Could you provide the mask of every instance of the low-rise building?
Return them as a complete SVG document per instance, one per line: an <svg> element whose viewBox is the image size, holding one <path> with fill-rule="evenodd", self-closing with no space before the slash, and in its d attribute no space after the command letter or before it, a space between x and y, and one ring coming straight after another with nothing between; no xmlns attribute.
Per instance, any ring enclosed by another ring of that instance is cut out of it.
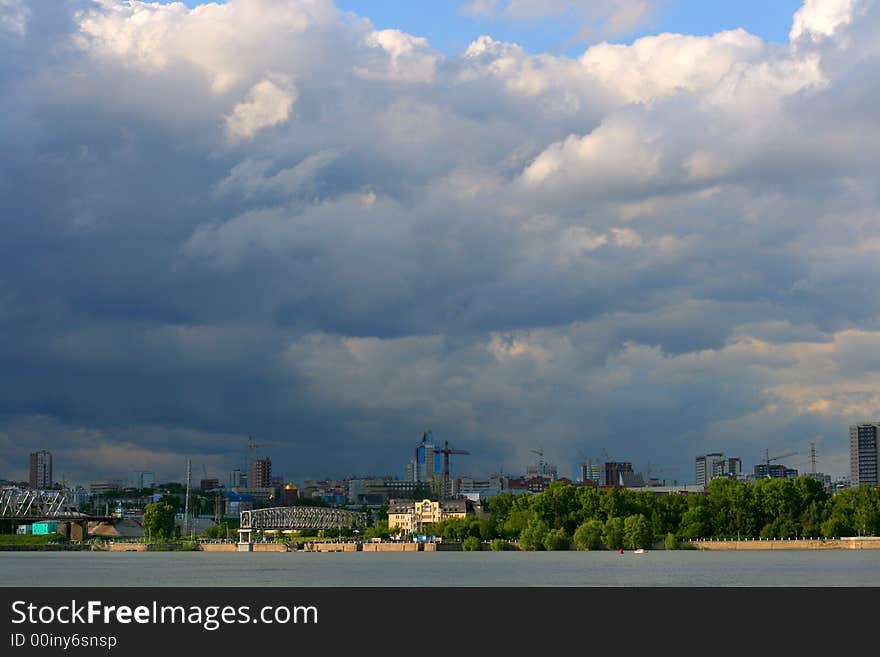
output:
<svg viewBox="0 0 880 657"><path fill-rule="evenodd" d="M424 499L420 501L404 500L393 500L389 502L388 519L390 531L398 530L407 533L419 530L429 524L436 524L451 518L463 518L467 516L469 511L469 501L465 499L457 499L433 501L429 499Z"/></svg>

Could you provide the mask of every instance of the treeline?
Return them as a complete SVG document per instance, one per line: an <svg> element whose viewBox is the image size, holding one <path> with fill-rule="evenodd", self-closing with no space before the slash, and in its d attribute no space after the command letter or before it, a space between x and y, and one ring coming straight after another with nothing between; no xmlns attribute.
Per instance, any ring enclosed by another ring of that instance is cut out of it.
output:
<svg viewBox="0 0 880 657"><path fill-rule="evenodd" d="M713 480L706 495L666 495L630 489L601 490L555 482L537 495L503 493L490 499L488 518L452 519L439 524L434 531L445 539L462 540L468 538L517 540L523 549L538 550L568 549L572 544L579 549L647 548L659 540L674 548L683 539L758 539L880 535L880 489L868 485L829 495L820 482L809 477L794 479L768 479L753 483L722 479Z"/></svg>

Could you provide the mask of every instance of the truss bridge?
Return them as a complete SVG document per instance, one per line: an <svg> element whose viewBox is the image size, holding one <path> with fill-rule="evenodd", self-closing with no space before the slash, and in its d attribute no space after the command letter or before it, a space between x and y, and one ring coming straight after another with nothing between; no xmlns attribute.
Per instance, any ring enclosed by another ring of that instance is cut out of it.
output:
<svg viewBox="0 0 880 657"><path fill-rule="evenodd" d="M0 491L0 519L11 519L25 521L30 521L52 519L72 519L79 520L88 517L71 506L67 497L63 492L51 490L37 490L14 488L5 488Z"/></svg>
<svg viewBox="0 0 880 657"><path fill-rule="evenodd" d="M239 534L241 543L253 543L253 531L262 530L338 529L342 528L351 529L365 526L368 520L366 513L343 509L324 507L296 506L294 507L278 507L245 511L241 511Z"/></svg>

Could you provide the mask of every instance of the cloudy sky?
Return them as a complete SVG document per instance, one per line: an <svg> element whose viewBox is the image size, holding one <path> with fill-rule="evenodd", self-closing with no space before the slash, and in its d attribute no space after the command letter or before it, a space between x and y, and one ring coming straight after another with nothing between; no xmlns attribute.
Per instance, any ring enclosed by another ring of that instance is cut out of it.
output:
<svg viewBox="0 0 880 657"><path fill-rule="evenodd" d="M847 475L847 424L880 416L880 184L880 1L842 0L713 3L667 0L471 0L441 4L359 0L235 0L209 4L99 0L0 0L0 477L26 478L29 451L51 449L58 479L131 478L138 468L180 481L189 458L197 475L221 476L245 463L247 435L265 444L277 471L292 479L374 473L401 476L424 429L473 455L452 460L456 473L521 472L539 448L570 478L580 458L610 456L692 482L695 454L718 449L752 467L765 453L799 452L784 463L807 471L811 441L826 473Z"/></svg>

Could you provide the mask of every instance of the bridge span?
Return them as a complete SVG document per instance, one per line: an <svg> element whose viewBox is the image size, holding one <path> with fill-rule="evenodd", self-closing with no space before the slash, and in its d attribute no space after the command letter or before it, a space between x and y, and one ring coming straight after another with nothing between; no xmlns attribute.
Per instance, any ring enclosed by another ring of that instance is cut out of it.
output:
<svg viewBox="0 0 880 657"><path fill-rule="evenodd" d="M350 510L326 507L294 506L292 507L279 507L242 511L240 515L239 540L240 544L253 544L253 531L262 530L338 529L344 528L351 529L366 526L368 521L367 513Z"/></svg>

